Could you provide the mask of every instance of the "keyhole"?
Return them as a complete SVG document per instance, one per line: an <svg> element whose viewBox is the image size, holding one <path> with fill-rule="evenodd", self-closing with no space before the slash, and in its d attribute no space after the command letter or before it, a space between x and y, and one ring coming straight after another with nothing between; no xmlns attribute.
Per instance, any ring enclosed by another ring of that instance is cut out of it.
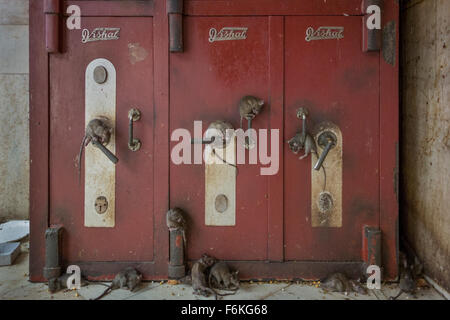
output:
<svg viewBox="0 0 450 320"><path fill-rule="evenodd" d="M96 83L101 84L105 83L107 79L107 69L102 66L97 66L94 70L93 76Z"/></svg>
<svg viewBox="0 0 450 320"><path fill-rule="evenodd" d="M320 212L322 213L326 213L330 211L333 207L333 199L330 193L328 192L322 192L319 194L318 201L318 207Z"/></svg>
<svg viewBox="0 0 450 320"><path fill-rule="evenodd" d="M228 207L228 198L223 194L219 194L215 199L215 208L217 212L222 213L226 211Z"/></svg>
<svg viewBox="0 0 450 320"><path fill-rule="evenodd" d="M95 203L95 209L98 214L104 214L107 210L108 206L108 202L105 196L100 196L96 198Z"/></svg>

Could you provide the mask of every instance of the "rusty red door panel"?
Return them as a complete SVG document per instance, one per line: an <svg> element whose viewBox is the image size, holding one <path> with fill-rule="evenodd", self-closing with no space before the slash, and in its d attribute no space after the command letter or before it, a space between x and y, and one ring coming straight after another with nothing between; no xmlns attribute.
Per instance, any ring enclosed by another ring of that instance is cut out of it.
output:
<svg viewBox="0 0 450 320"><path fill-rule="evenodd" d="M120 28L120 38L116 40L81 43L81 30L65 31L64 53L50 56L50 224L62 224L67 231L64 236L63 256L65 261L151 261L153 257L153 233L154 228L153 205L153 130L154 126L153 87L153 19L148 17L83 17L83 29L93 30L98 27L111 27ZM84 160L80 185L78 181L76 159L84 132L85 119L85 71L88 64L96 58L108 59L116 68L116 155L119 159L116 169L115 228L89 228L84 226ZM141 112L141 118L134 126L134 133L142 142L142 147L137 153L128 150L128 110L137 107Z"/></svg>
<svg viewBox="0 0 450 320"><path fill-rule="evenodd" d="M308 125L311 130L318 124L324 121L332 122L340 128L343 140L342 195L342 227L311 227L311 161L309 157L300 161L288 148L284 149L285 180L284 195L285 212L284 216L285 234L285 260L361 261L362 231L364 225L379 226L379 53L362 53L361 46L362 17L325 17L285 17L285 96L284 129L285 139L291 138L299 128L300 122L296 117L296 108L305 107L309 110ZM311 41L305 41L306 30L311 27L315 30L322 26L336 26L344 28L343 39L327 39ZM326 172L329 177L333 172Z"/></svg>
<svg viewBox="0 0 450 320"><path fill-rule="evenodd" d="M243 95L254 95L267 101L268 97L269 48L268 17L185 17L184 22L184 52L180 54L172 54L170 62L170 131L180 128L188 129L193 136L194 120L203 120L203 132L213 120L222 120L230 122L236 130L239 126L238 102ZM205 226L205 164L176 165L172 162L170 166L170 198L171 207L178 206L188 213L190 222L188 234L188 259L197 259L204 253L210 253L219 258L230 260L263 260L267 258L268 199L268 176L260 176L259 165L240 165L236 180L236 226ZM244 40L209 42L209 32L212 27L219 31L224 27L248 27L251 31ZM269 106L253 122L254 129L269 128ZM171 148L177 143L172 141Z"/></svg>

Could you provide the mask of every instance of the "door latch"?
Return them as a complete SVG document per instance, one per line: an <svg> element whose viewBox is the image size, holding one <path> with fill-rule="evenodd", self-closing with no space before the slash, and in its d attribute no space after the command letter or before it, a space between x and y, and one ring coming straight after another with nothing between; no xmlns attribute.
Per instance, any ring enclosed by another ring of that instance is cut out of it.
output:
<svg viewBox="0 0 450 320"><path fill-rule="evenodd" d="M112 163L116 164L119 160L110 150L106 148L110 140L112 131L113 129L107 123L107 119L93 118L95 119L90 120L87 126L85 131L85 135L82 140L78 157L78 177L80 182L81 166L83 149L91 143L101 151Z"/></svg>
<svg viewBox="0 0 450 320"><path fill-rule="evenodd" d="M132 151L137 151L140 149L141 145L141 141L138 139L133 137L134 132L133 124L134 122L139 120L141 115L140 111L138 109L134 108L129 110L128 114L129 124L129 133L128 148Z"/></svg>
<svg viewBox="0 0 450 320"><path fill-rule="evenodd" d="M318 143L319 145L323 150L319 158L314 167L314 169L318 171L322 166L322 165L326 158L330 150L335 147L337 143L337 139L335 134L333 132L329 131L324 131L319 135L318 139Z"/></svg>
<svg viewBox="0 0 450 320"><path fill-rule="evenodd" d="M308 156L311 152L317 154L317 149L314 140L308 132L307 134L306 125L306 119L308 115L308 110L305 108L299 108L297 111L297 118L302 119L302 132L297 132L295 136L289 140L287 142L291 151L296 155L300 150L305 149L305 154L298 159L303 159Z"/></svg>
<svg viewBox="0 0 450 320"><path fill-rule="evenodd" d="M83 138L84 146L87 146L90 142L102 152L112 163L116 164L119 160L110 150L106 148L110 140L112 129L107 123L107 119L94 118L90 121L87 126L84 139Z"/></svg>

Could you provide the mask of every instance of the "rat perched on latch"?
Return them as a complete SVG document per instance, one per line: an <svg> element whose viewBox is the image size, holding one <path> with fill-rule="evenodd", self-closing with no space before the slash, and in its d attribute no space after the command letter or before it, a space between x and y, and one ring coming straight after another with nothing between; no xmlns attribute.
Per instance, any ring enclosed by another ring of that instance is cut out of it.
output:
<svg viewBox="0 0 450 320"><path fill-rule="evenodd" d="M99 149L115 164L118 162L118 158L107 149L104 145L108 144L113 130L108 124L106 119L95 118L88 122L85 132L85 134L82 140L79 153L77 160L78 172L78 178L80 183L81 177L81 161L83 149L91 142Z"/></svg>
<svg viewBox="0 0 450 320"><path fill-rule="evenodd" d="M207 138L212 139L210 144L212 151L213 155L217 157L221 161L225 164L236 168L238 174L238 169L236 165L229 162L224 159L216 152L216 148L219 149L224 149L233 137L233 135L229 132L235 132L231 124L225 121L217 120L212 122L208 128L207 133Z"/></svg>
<svg viewBox="0 0 450 320"><path fill-rule="evenodd" d="M255 117L255 116L259 114L264 104L264 100L257 98L253 96L245 96L240 100L239 105L240 121L240 125L241 129L243 127L242 120L245 118L248 122L248 129L252 128L251 127L251 122Z"/></svg>
<svg viewBox="0 0 450 320"><path fill-rule="evenodd" d="M297 111L297 118L302 119L302 131L295 134L294 137L287 141L290 149L294 154L298 154L300 150L304 149L305 151L304 155L299 157L299 159L303 159L307 157L311 153L315 154L318 159L319 157L314 139L306 130L306 118L308 115L308 110L305 108L299 108ZM327 189L326 188L326 173L325 168L322 164L322 167L324 175L324 181L323 190Z"/></svg>
<svg viewBox="0 0 450 320"><path fill-rule="evenodd" d="M305 150L305 154L304 155L299 157L299 159L303 159L309 155L310 153L314 153L318 157L317 148L313 138L308 134L305 134L301 132L299 132L294 135L295 136L286 142L290 145L289 146L290 150L295 154L297 154L300 150L304 149Z"/></svg>
<svg viewBox="0 0 450 320"><path fill-rule="evenodd" d="M240 99L239 103L240 123L240 128L243 129L243 125L242 122L244 118L248 121L248 129L252 129L252 120L260 113L262 108L264 104L264 100L253 96L245 96ZM250 149L253 142L249 137L246 137L245 146L248 149Z"/></svg>

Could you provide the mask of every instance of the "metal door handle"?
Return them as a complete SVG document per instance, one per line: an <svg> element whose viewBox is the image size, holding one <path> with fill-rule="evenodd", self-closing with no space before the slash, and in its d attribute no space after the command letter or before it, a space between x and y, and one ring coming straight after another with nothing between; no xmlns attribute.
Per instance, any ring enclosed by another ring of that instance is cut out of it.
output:
<svg viewBox="0 0 450 320"><path fill-rule="evenodd" d="M297 110L297 118L302 119L302 134L304 138L306 135L306 119L308 115L309 114L307 109L302 107Z"/></svg>
<svg viewBox="0 0 450 320"><path fill-rule="evenodd" d="M96 139L92 139L92 144L96 147L100 149L108 158L110 160L116 165L119 160L114 154L101 143Z"/></svg>
<svg viewBox="0 0 450 320"><path fill-rule="evenodd" d="M191 140L191 144L211 144L215 141L215 137L213 137L209 140L205 139L200 139L192 138Z"/></svg>
<svg viewBox="0 0 450 320"><path fill-rule="evenodd" d="M139 120L141 115L140 111L134 108L129 110L128 114L129 122L129 135L128 146L131 151L137 151L140 149L141 145L141 141L138 139L133 137L133 124L134 122Z"/></svg>
<svg viewBox="0 0 450 320"><path fill-rule="evenodd" d="M320 169L328 154L331 149L336 146L337 142L337 138L336 138L335 134L330 131L323 131L318 138L318 145L324 149L314 167L315 170L320 170Z"/></svg>

